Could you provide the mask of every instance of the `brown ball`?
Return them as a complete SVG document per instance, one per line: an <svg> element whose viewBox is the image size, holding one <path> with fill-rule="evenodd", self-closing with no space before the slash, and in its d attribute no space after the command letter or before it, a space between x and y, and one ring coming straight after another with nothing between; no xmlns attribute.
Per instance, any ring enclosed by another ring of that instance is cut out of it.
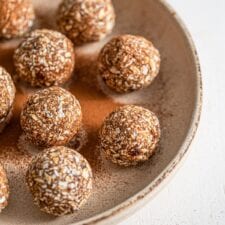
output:
<svg viewBox="0 0 225 225"><path fill-rule="evenodd" d="M5 68L0 67L0 132L1 132L9 121L12 115L13 105L15 98L15 94L16 90L12 79L8 72L4 69Z"/></svg>
<svg viewBox="0 0 225 225"><path fill-rule="evenodd" d="M100 149L105 153L106 157L112 161L112 162L122 166L128 166L135 165L141 162L148 160L155 150L160 138L160 128L159 121L155 114L147 109L138 106L128 105L119 108L112 112L105 120L101 128L100 133Z"/></svg>
<svg viewBox="0 0 225 225"><path fill-rule="evenodd" d="M92 184L92 171L90 165L84 157L77 152L71 149L59 146L60 147L53 147L45 150L36 156L32 161L28 169L26 176L26 181L34 200L34 202L42 211L56 216L60 216L73 213L81 207L87 200L91 194Z"/></svg>
<svg viewBox="0 0 225 225"><path fill-rule="evenodd" d="M62 34L58 32L45 29L40 30L36 30L30 33L19 46L15 51L14 56L14 63L16 71L18 78L28 83L32 86L37 87L46 87L63 84L65 82L70 78L74 69L75 61L75 55L73 45L71 41Z"/></svg>
<svg viewBox="0 0 225 225"><path fill-rule="evenodd" d="M5 171L1 164L0 165L0 212L8 205L9 191L8 179Z"/></svg>
<svg viewBox="0 0 225 225"><path fill-rule="evenodd" d="M58 16L57 21L60 31L73 41L75 45L78 45L89 42L97 41L103 38L112 31L115 23L115 14L113 6L111 0L64 0L59 7L58 12Z"/></svg>
<svg viewBox="0 0 225 225"><path fill-rule="evenodd" d="M23 35L32 27L34 20L35 16L33 6L31 0L0 0L0 37L11 39L10 38L18 37Z"/></svg>
<svg viewBox="0 0 225 225"><path fill-rule="evenodd" d="M149 86L159 72L160 64L160 56L159 51L155 48L151 42L144 38L139 36L127 35L120 35L122 36L115 37L104 46L99 55L98 61L99 71L102 78L108 87L120 93L133 91Z"/></svg>
<svg viewBox="0 0 225 225"><path fill-rule="evenodd" d="M82 116L81 108L79 103L77 99L69 92L59 87L51 87L39 91L29 97L22 111L20 120L22 129L24 132L27 140L35 145L40 146L47 147L59 145L64 145L68 143L77 133L81 126Z"/></svg>

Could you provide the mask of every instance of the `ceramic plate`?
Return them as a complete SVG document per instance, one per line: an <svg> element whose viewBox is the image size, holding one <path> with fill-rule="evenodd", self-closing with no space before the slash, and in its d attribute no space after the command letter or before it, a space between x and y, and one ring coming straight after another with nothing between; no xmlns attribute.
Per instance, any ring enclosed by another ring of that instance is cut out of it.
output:
<svg viewBox="0 0 225 225"><path fill-rule="evenodd" d="M22 105L28 95L34 91L18 83L16 101L13 119L0 137L0 159L7 171L9 177L11 194L9 204L0 217L0 225L35 225L98 224L112 224L130 213L153 196L171 175L174 170L183 158L195 134L200 115L201 103L201 80L198 60L194 46L188 33L174 11L162 1L152 0L132 0L126 1L114 0L117 17L116 27L111 35L99 43L90 44L76 49L76 68L73 79L64 86L73 93L80 100L84 117L84 129L86 133L86 142L79 151L89 160L94 172L94 188L93 193L88 202L82 209L73 215L57 218L42 213L33 203L24 181L25 171L33 153L32 148L24 143L19 123L19 117ZM162 129L162 136L159 148L156 153L148 162L133 168L120 168L104 160L96 148L98 130L105 116L118 106L125 104L132 104L141 105L150 109L158 115ZM162 58L160 74L150 87L140 91L124 95L117 95L107 90L97 79L96 58L101 47L113 36L126 33L141 35L151 40L160 51ZM36 27L54 28L55 9L60 1L42 0L34 0L38 18ZM0 43L0 64L13 74L12 54L20 40L6 41Z"/></svg>

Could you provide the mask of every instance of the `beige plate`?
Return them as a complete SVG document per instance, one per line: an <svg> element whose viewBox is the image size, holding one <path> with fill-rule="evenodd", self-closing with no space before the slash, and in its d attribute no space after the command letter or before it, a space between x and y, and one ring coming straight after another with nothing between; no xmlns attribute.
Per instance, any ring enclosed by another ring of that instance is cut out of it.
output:
<svg viewBox="0 0 225 225"><path fill-rule="evenodd" d="M82 154L88 159L93 169L95 177L93 194L88 202L80 211L73 215L60 218L55 218L42 213L33 205L31 197L24 183L24 174L31 155L27 146L22 142L20 137L19 114L26 95L32 91L17 83L17 95L13 119L0 137L0 159L7 171L10 181L11 195L9 205L0 216L0 225L7 225L32 224L47 225L84 224L113 224L123 217L129 214L154 195L165 182L183 158L194 136L199 121L201 106L201 78L198 60L195 49L189 35L175 12L162 1L152 0L114 0L117 16L117 24L112 35L126 33L142 35L153 41L160 50L162 57L161 71L158 77L148 89L126 95L115 95L98 83L95 60L99 50L110 37L100 43L91 44L77 49L77 56L76 69L73 80L65 86L81 101L84 117L84 127L88 135L87 142L81 150ZM104 160L96 148L98 129L102 122L104 117L118 105L128 103L142 105L149 108L159 116L162 128L162 138L159 150L148 162L135 168L120 168ZM54 27L54 11L59 1L45 0L34 0L39 18L37 26L42 27ZM0 42L0 64L13 74L12 56L14 49L19 41ZM19 137L22 149L17 147Z"/></svg>

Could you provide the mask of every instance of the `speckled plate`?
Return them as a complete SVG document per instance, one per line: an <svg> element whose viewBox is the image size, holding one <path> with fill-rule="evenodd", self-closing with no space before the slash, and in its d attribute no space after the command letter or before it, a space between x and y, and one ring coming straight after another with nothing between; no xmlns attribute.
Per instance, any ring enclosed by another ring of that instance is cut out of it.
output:
<svg viewBox="0 0 225 225"><path fill-rule="evenodd" d="M94 175L94 188L92 196L86 205L78 212L73 215L59 218L52 217L40 212L34 205L24 182L24 175L32 154L23 142L21 146L21 130L19 124L19 116L22 105L29 93L33 91L17 83L17 93L14 114L11 122L0 136L0 159L7 171L9 177L11 194L9 204L0 216L0 225L35 225L98 224L111 224L128 215L153 196L165 183L178 166L184 157L193 138L199 121L201 106L201 78L198 59L191 38L175 12L163 1L155 0L114 0L117 16L117 24L112 35L102 42L87 45L76 49L77 55L76 68L73 78L65 87L71 91L80 100L84 116L84 128L87 133L87 141L80 151L89 161L93 169ZM162 139L157 153L147 162L142 165L132 168L120 168L104 160L96 148L98 129L106 115L119 105L128 103L142 105L154 111L159 117L162 129ZM116 95L110 92L98 82L95 59L103 44L113 36L122 33L126 33L142 35L152 40L161 53L162 57L162 64L160 74L149 88L133 93L125 95ZM37 27L54 28L54 13L59 1L55 0L34 0L38 16ZM0 64L13 74L12 55L20 40L0 42Z"/></svg>

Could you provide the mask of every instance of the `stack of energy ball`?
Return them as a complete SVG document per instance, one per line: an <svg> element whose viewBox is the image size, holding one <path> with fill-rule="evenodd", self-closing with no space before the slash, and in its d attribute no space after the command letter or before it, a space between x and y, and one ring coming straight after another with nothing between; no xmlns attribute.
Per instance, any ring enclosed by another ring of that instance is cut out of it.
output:
<svg viewBox="0 0 225 225"><path fill-rule="evenodd" d="M44 212L58 216L69 214L74 212L80 208L82 204L86 202L91 193L93 177L91 167L85 158L74 150L63 146L75 137L82 124L82 110L79 102L73 94L58 86L69 80L73 73L75 65L75 55L74 46L80 45L90 42L99 41L112 31L115 23L115 13L111 0L63 0L58 9L57 18L58 28L60 32L46 29L40 29L29 32L35 20L34 10L30 0L0 0L0 38L9 39L25 35L22 42L15 51L13 59L17 78L31 86L42 88L29 97L22 110L20 119L21 127L27 140L34 145L46 148L33 158L26 175L26 181L35 203ZM130 166L148 160L155 150L160 138L160 128L159 121L154 113L142 107L131 105L125 105L114 110L104 121L99 133L99 142L100 150L105 153L106 158L121 166ZM140 36L128 35L121 35L114 38L105 45L99 54L98 61L99 75L109 88L119 93L125 93L137 90L149 86L159 72L160 64L160 54L151 42ZM12 78L6 70L0 67L0 130L2 131L11 118L16 90ZM0 211L6 206L9 195L9 188L6 173L0 165Z"/></svg>

